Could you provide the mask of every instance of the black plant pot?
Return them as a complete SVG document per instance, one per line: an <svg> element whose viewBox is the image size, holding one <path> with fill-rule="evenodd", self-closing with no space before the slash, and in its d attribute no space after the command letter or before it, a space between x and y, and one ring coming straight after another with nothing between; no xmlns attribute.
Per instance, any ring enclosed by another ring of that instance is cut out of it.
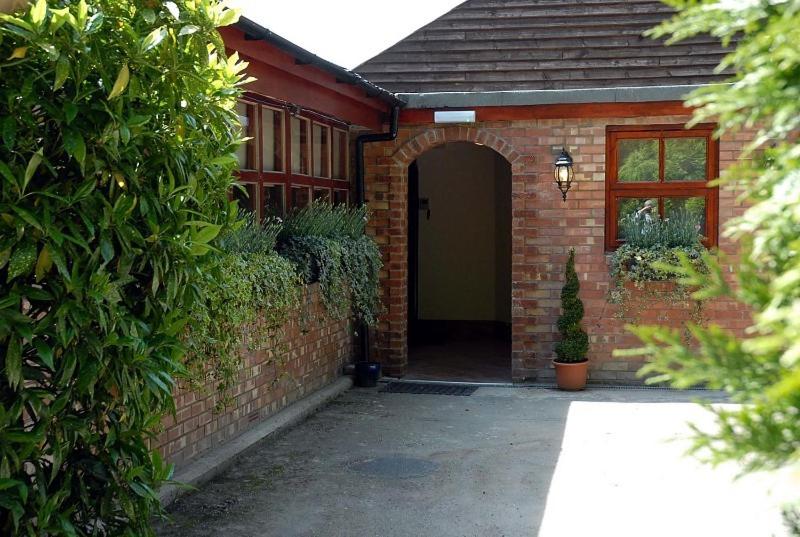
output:
<svg viewBox="0 0 800 537"><path fill-rule="evenodd" d="M381 375L381 365L377 362L357 362L355 365L355 384L359 387L375 387Z"/></svg>

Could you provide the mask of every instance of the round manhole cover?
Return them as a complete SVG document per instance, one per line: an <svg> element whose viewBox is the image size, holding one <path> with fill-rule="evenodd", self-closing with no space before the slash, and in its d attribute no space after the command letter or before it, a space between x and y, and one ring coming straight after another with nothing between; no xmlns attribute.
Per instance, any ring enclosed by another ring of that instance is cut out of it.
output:
<svg viewBox="0 0 800 537"><path fill-rule="evenodd" d="M361 460L350 464L351 469L360 473L381 477L398 479L423 477L432 474L438 467L437 463L423 459L398 456L388 456Z"/></svg>

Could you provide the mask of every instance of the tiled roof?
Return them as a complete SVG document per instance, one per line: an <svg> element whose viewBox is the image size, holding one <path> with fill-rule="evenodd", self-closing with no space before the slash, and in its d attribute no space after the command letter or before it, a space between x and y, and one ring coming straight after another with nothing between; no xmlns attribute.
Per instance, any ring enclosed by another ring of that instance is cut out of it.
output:
<svg viewBox="0 0 800 537"><path fill-rule="evenodd" d="M406 93L456 91L485 91L620 87L701 84L720 79L713 71L726 52L713 37L698 37L671 46L643 36L644 32L672 15L672 9L656 0L469 0L353 70L372 82L393 92Z"/></svg>

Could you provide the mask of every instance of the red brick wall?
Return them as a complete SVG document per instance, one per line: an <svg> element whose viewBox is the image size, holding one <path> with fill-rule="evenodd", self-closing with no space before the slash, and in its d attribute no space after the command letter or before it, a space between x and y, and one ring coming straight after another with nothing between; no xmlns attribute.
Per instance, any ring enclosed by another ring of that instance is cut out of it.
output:
<svg viewBox="0 0 800 537"><path fill-rule="evenodd" d="M512 377L516 380L546 380L553 377L551 362L557 337L556 320L560 312L560 293L567 254L571 246L577 251L576 268L582 283L581 295L586 307L584 326L590 336L590 376L595 381L636 382L635 372L642 363L612 359L611 350L635 345L635 340L623 330L627 319L607 299L611 284L608 265L609 257L604 250L606 125L685 123L689 116L662 116L633 118L540 119L520 121L496 121L467 126L420 125L401 127L397 141L366 146L366 196L374 215L369 228L384 251L383 293L387 309L373 338L376 353L389 373L402 374L407 362L407 166L428 149L450 141L470 141L487 145L505 157L512 166ZM577 181L564 204L553 182L553 157L565 146L574 158ZM705 317L729 328L739 329L746 325L748 315L742 308L729 304L716 304L705 308ZM743 134L720 141L720 168L723 172L735 162L750 136ZM720 191L720 223L742 212L733 190L727 186ZM677 326L687 319L672 306L651 304L653 308L672 311L662 322ZM722 236L719 247L728 254L735 254L734 244Z"/></svg>
<svg viewBox="0 0 800 537"><path fill-rule="evenodd" d="M285 336L275 348L246 353L238 384L233 388L231 405L221 411L214 410L218 400L212 386L203 393L180 389L175 395L177 412L175 417L169 416L163 422L164 429L157 439L157 445L167 460L180 465L202 453L231 439L295 401L328 384L341 375L343 367L353 355L352 330L348 321L329 319L321 303L318 283L307 287L304 308L295 313L285 328Z"/></svg>

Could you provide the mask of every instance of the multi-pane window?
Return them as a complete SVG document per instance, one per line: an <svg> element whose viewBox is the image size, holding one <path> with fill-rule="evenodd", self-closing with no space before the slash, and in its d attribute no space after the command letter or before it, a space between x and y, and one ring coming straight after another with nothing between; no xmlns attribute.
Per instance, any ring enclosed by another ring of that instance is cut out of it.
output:
<svg viewBox="0 0 800 537"><path fill-rule="evenodd" d="M238 148L237 155L239 166L239 186L231 194L243 209L255 212L260 219L276 216L281 217L293 209L305 207L313 200L325 200L334 203L347 203L349 196L348 169L348 135L345 124L313 113L300 112L294 107L259 96L249 94L245 99L237 104L236 110L243 127L243 136L249 139Z"/></svg>
<svg viewBox="0 0 800 537"><path fill-rule="evenodd" d="M330 177L330 156L329 137L330 127L316 123L314 123L312 129L312 168L314 176L326 178Z"/></svg>
<svg viewBox="0 0 800 537"><path fill-rule="evenodd" d="M679 216L694 219L699 234L707 246L716 245L718 224L717 217L718 189L707 184L718 176L718 147L712 136L714 126L706 125L686 130L683 125L661 125L653 126L607 127L606 184L606 246L609 251L625 241L618 225L623 218L633 217L647 219L659 218L666 219Z"/></svg>
<svg viewBox="0 0 800 537"><path fill-rule="evenodd" d="M309 129L310 121L299 117L291 117L291 151L292 173L302 175L309 175Z"/></svg>
<svg viewBox="0 0 800 537"><path fill-rule="evenodd" d="M333 129L332 146L332 178L340 180L347 180L348 174L348 137L346 132L338 129Z"/></svg>

